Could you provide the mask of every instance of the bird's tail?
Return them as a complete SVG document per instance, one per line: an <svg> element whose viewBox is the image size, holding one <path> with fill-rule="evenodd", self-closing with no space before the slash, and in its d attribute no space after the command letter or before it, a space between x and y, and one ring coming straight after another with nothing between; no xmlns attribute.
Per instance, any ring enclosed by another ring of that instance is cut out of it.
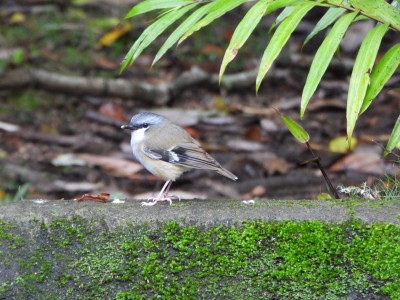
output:
<svg viewBox="0 0 400 300"><path fill-rule="evenodd" d="M227 170L221 167L221 168L216 170L218 173L226 177L227 177L232 180L236 181L238 178L238 177L234 175L234 174Z"/></svg>

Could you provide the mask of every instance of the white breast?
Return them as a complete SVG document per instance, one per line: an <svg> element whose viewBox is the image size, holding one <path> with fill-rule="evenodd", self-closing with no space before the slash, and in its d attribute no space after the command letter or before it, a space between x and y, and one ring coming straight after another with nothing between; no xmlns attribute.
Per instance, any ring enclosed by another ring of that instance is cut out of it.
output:
<svg viewBox="0 0 400 300"><path fill-rule="evenodd" d="M140 143L144 140L145 128L140 128L142 129L139 129L132 131L131 136L131 145L133 154L137 160L143 164L140 153L139 152L139 147Z"/></svg>
<svg viewBox="0 0 400 300"><path fill-rule="evenodd" d="M142 128L132 131L131 136L131 144L132 146L136 144L138 144L143 141L144 137L144 134L147 128Z"/></svg>

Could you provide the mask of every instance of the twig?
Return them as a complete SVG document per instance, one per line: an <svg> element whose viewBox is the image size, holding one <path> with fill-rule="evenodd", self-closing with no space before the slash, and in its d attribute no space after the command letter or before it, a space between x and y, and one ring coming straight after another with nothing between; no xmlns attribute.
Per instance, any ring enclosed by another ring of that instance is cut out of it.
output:
<svg viewBox="0 0 400 300"><path fill-rule="evenodd" d="M320 158L316 156L311 147L309 143L310 142L304 142L311 153L313 157L314 162L315 161L319 168L330 190L335 199L340 199L340 197L337 192L335 188L333 186L329 178L320 162Z"/></svg>

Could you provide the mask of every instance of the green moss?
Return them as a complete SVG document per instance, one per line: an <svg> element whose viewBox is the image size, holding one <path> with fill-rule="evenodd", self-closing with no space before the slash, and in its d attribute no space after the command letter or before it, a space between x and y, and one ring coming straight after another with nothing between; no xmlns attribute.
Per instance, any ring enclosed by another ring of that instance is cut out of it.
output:
<svg viewBox="0 0 400 300"><path fill-rule="evenodd" d="M156 226L137 226L133 224L126 227L109 230L107 224L81 218L57 219L48 224L32 222L37 228L35 236L29 236L17 227L5 222L0 222L0 254L9 258L9 265L2 265L4 272L0 287L0 298L24 299L29 295L37 299L68 298L75 299L77 294L82 299L108 298L123 299L258 299L267 298L290 299L334 299L348 297L355 294L362 298L371 298L385 295L395 299L400 298L400 226L388 224L367 225L355 220L341 224L328 224L317 221L297 222L290 221L269 223L261 221L250 221L234 226L195 227L176 222L163 223ZM25 240L25 246L21 248L21 240Z"/></svg>

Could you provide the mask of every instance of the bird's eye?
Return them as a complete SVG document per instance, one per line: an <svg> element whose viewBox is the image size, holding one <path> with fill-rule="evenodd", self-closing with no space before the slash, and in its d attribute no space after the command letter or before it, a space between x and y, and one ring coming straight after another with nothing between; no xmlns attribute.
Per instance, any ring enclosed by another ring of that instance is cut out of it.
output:
<svg viewBox="0 0 400 300"><path fill-rule="evenodd" d="M149 124L147 123L143 123L142 127L146 129L147 128L149 127Z"/></svg>

